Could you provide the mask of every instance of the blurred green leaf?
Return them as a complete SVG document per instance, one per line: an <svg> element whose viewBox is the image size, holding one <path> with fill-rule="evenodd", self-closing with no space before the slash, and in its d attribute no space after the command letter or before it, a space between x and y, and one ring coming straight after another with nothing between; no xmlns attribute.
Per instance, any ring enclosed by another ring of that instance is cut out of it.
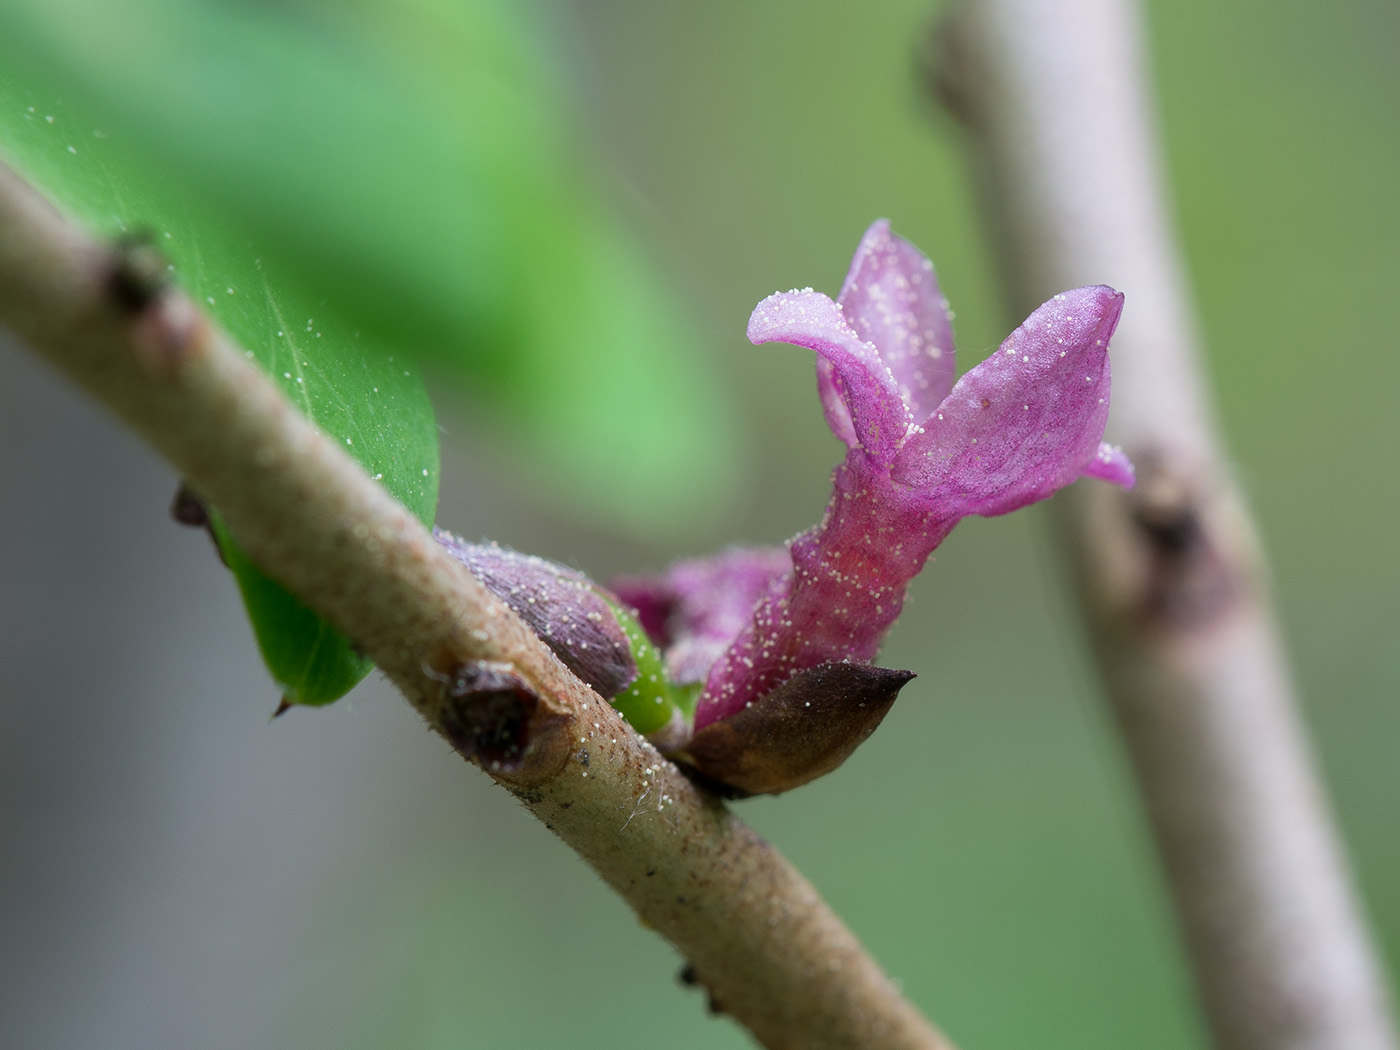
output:
<svg viewBox="0 0 1400 1050"><path fill-rule="evenodd" d="M474 407L521 463L546 464L547 486L633 527L665 526L713 506L732 448L715 384L699 365L662 284L639 250L604 217L566 125L560 97L518 8L498 0L405 0L253 4L231 0L17 0L0 12L0 59L11 77L82 105L96 128L119 135L189 201L255 242L265 262L339 308L347 325L415 357L430 355L463 374Z"/></svg>
<svg viewBox="0 0 1400 1050"><path fill-rule="evenodd" d="M0 53L5 53L5 74L0 74L0 153L59 204L104 237L137 230L148 232L168 258L175 277L277 380L291 400L326 433L344 442L346 449L425 523L431 521L437 497L438 461L434 415L414 367L361 336L334 304L301 288L260 253L255 241L203 208L118 132L95 120L87 107L71 102L61 84L38 71L21 83L8 59L16 38L0 32ZM346 639L259 572L231 542L216 520L221 545L240 586L258 642L270 671L292 703L323 704L336 699L362 678L372 665L354 652Z"/></svg>
<svg viewBox="0 0 1400 1050"><path fill-rule="evenodd" d="M258 570L229 539L226 530L216 516L214 526L219 545L237 581L264 661L283 687L285 701L316 706L335 701L355 686L374 667L371 660L357 653L345 637Z"/></svg>

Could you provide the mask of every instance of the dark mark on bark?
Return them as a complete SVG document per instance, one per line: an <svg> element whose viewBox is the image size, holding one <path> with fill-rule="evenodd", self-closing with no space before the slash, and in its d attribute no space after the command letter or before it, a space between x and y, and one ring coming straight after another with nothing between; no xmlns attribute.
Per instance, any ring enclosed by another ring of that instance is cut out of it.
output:
<svg viewBox="0 0 1400 1050"><path fill-rule="evenodd" d="M193 528L206 528L209 524L209 517L203 501L189 488L187 483L182 482L177 490L170 509L171 516L178 523Z"/></svg>
<svg viewBox="0 0 1400 1050"><path fill-rule="evenodd" d="M927 97L939 105L935 112L940 116L946 113L963 125L974 126L982 120L978 105L986 93L975 88L976 65L962 36L957 30L959 19L939 17L925 34L916 57L919 75Z"/></svg>
<svg viewBox="0 0 1400 1050"><path fill-rule="evenodd" d="M680 984L686 987L702 987L706 993L706 1008L711 1015L718 1016L724 1013L723 1009L715 995L709 988L704 986L695 967L692 963L686 963L679 973L677 978Z"/></svg>
<svg viewBox="0 0 1400 1050"><path fill-rule="evenodd" d="M517 769L530 742L532 721L540 705L539 697L510 665L486 661L474 661L458 666L451 672L441 716L441 731L457 751L493 771L509 771Z"/></svg>
<svg viewBox="0 0 1400 1050"><path fill-rule="evenodd" d="M1202 510L1202 498L1185 477L1158 460L1146 457L1139 467L1139 484L1130 497L1132 520L1144 542L1148 564L1144 592L1138 607L1144 620L1175 630L1200 630L1209 627L1233 607L1241 593L1241 583L1224 557Z"/></svg>
<svg viewBox="0 0 1400 1050"><path fill-rule="evenodd" d="M1144 480L1134 501L1134 519L1156 550L1166 557L1177 557L1185 555L1205 540L1198 513L1184 480L1157 468Z"/></svg>
<svg viewBox="0 0 1400 1050"><path fill-rule="evenodd" d="M141 313L165 292L170 284L170 274L165 257L155 246L152 235L145 230L125 235L114 244L108 288L114 300L125 309L133 313Z"/></svg>
<svg viewBox="0 0 1400 1050"><path fill-rule="evenodd" d="M227 568L228 562L219 544L205 502L189 486L187 482L182 482L178 487L170 508L170 514L173 520L179 524L193 528L201 528L206 532L222 564Z"/></svg>

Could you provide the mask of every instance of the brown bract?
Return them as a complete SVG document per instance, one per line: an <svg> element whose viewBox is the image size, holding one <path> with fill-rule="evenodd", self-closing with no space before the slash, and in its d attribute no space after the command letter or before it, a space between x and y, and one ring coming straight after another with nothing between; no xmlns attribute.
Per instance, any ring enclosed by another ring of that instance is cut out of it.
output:
<svg viewBox="0 0 1400 1050"><path fill-rule="evenodd" d="M893 704L902 686L916 676L913 672L852 663L828 662L798 673L767 696L723 720L702 728L679 756L732 797L785 792L834 770L875 730Z"/></svg>

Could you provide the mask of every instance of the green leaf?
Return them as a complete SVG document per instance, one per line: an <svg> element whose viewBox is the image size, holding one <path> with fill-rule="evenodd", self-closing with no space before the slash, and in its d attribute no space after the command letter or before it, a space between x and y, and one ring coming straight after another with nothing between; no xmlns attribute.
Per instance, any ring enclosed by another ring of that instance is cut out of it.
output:
<svg viewBox="0 0 1400 1050"><path fill-rule="evenodd" d="M348 639L253 566L233 542L216 514L213 521L217 541L238 583L264 661L285 690L286 702L316 705L332 702L351 690L373 667L372 661L356 652Z"/></svg>
<svg viewBox="0 0 1400 1050"><path fill-rule="evenodd" d="M302 284L310 300L335 303L350 330L447 365L462 375L482 423L510 450L574 505L643 531L669 528L715 512L733 460L733 444L717 390L651 263L606 215L571 134L568 115L520 6L501 0L429 0L251 3L233 0L10 0L0 8L0 59L8 76L84 107L93 127L119 136L203 215L217 215L257 247L265 263Z"/></svg>
<svg viewBox="0 0 1400 1050"><path fill-rule="evenodd" d="M6 59L0 79L0 154L55 201L102 236L146 230L168 257L173 275L265 367L304 414L337 440L425 523L433 519L438 483L436 428L432 410L413 364L371 342L348 320L341 300L319 297L302 286L260 248L258 242L186 192L129 140L64 91L61 76L49 81L43 69L27 69L23 84L13 78L25 63L8 61L18 53L33 56L0 28L0 53ZM371 667L337 632L255 568L231 542L214 515L221 544L243 594L256 637L271 672L291 703L324 704L344 695Z"/></svg>

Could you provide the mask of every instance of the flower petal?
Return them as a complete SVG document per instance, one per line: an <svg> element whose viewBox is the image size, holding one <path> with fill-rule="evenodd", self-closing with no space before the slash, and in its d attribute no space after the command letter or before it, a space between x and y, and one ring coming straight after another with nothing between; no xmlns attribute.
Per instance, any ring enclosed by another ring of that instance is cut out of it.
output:
<svg viewBox="0 0 1400 1050"><path fill-rule="evenodd" d="M862 339L843 318L841 308L826 296L808 289L771 295L757 305L748 324L748 337L754 344L779 341L810 348L832 364L831 384L821 389L828 422L835 434L853 448L858 443L882 465L888 466L911 424L910 412L899 395L898 384L871 344Z"/></svg>
<svg viewBox="0 0 1400 1050"><path fill-rule="evenodd" d="M833 475L833 495L821 523L790 541L791 570L773 582L756 603L747 622L711 667L697 705L694 724L696 732L757 702L799 672L829 661L867 662L874 657L885 635L900 613L907 585L953 524L943 522L923 504L892 484L887 471L854 449Z"/></svg>
<svg viewBox="0 0 1400 1050"><path fill-rule="evenodd" d="M848 448L856 448L860 446L842 387L831 362L824 357L818 356L816 362L818 393L829 428Z"/></svg>
<svg viewBox="0 0 1400 1050"><path fill-rule="evenodd" d="M956 372L953 336L947 304L942 294L931 261L910 243L892 234L888 220L874 222L861 240L838 300L846 321L859 337L874 344L882 361L888 366L915 421L922 421L943 401L953 387Z"/></svg>
<svg viewBox="0 0 1400 1050"><path fill-rule="evenodd" d="M1002 514L1044 498L1094 467L1108 411L1110 379L1108 344L1121 312L1123 296L1109 287L1097 286L1068 291L1043 304L986 360L964 376L941 405L906 442L891 472L895 482L913 488L941 517Z"/></svg>
<svg viewBox="0 0 1400 1050"><path fill-rule="evenodd" d="M1101 443L1095 456L1084 469L1084 476L1093 477L1119 485L1125 488L1132 488L1135 484L1135 469L1125 452L1120 447L1106 443Z"/></svg>
<svg viewBox="0 0 1400 1050"><path fill-rule="evenodd" d="M709 558L676 562L659 578L630 577L613 581L610 588L622 601L635 607L644 626L655 643L667 646L667 673L672 682L680 685L703 682L714 662L750 621L757 601L793 567L786 548L741 549L736 547Z"/></svg>

